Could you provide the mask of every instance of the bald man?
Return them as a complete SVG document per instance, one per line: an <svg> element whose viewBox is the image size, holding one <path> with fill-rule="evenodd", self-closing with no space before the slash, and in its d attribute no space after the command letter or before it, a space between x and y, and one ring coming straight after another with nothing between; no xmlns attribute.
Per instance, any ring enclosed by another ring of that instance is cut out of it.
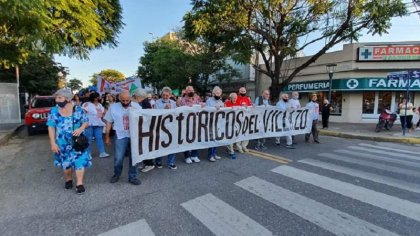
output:
<svg viewBox="0 0 420 236"><path fill-rule="evenodd" d="M138 178L137 167L133 165L130 144L129 117L129 109L142 109L137 102L132 102L131 97L129 91L123 90L119 95L120 102L112 104L106 114L104 118L106 121L106 129L105 142L108 146L111 145L110 132L112 127L116 131L115 142L114 167L114 174L109 182L114 183L118 182L123 169L123 163L124 157L126 152L129 153L129 163L128 180L130 184L137 185L142 184Z"/></svg>

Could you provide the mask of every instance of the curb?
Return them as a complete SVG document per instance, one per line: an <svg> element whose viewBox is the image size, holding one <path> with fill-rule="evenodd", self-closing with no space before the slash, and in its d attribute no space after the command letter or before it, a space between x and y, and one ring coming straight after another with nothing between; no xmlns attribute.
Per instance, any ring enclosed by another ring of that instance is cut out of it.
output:
<svg viewBox="0 0 420 236"><path fill-rule="evenodd" d="M420 138L407 138L401 137L403 138L388 137L372 136L356 134L341 132L333 131L319 130L319 133L323 135L330 136L345 138L354 139L368 140L373 141L390 142L394 142L410 144L420 144Z"/></svg>
<svg viewBox="0 0 420 236"><path fill-rule="evenodd" d="M11 129L7 134L0 138L0 146L1 146L7 143L17 132L21 127L25 126L25 124L19 124L21 125L17 125L14 129Z"/></svg>

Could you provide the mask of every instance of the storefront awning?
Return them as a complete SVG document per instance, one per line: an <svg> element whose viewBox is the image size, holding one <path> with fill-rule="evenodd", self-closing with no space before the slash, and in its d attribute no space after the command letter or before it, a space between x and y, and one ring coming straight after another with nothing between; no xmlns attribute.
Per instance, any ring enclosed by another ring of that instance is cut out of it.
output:
<svg viewBox="0 0 420 236"><path fill-rule="evenodd" d="M408 80L390 79L382 77L378 77L374 78L356 78L340 79L332 80L332 90L339 91L376 91L380 90L393 91L405 91L407 87ZM323 91L329 91L329 80L319 80L317 81L312 81L292 83L288 84L282 91L289 92L296 91L300 92ZM420 91L420 78L413 78L410 80L409 87L410 91Z"/></svg>

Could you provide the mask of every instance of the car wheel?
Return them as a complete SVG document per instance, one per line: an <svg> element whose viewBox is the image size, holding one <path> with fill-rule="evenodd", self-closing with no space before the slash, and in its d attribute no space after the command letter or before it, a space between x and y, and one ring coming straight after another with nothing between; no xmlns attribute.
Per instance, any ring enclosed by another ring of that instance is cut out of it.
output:
<svg viewBox="0 0 420 236"><path fill-rule="evenodd" d="M28 134L28 136L31 136L36 134L36 132L33 128L29 127L27 128Z"/></svg>

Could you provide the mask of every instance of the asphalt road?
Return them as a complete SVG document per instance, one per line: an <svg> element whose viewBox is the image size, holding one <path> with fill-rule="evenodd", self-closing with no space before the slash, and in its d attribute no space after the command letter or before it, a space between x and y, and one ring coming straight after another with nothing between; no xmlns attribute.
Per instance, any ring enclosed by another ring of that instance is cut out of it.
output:
<svg viewBox="0 0 420 236"><path fill-rule="evenodd" d="M6 146L0 147L0 235L217 235L420 235L420 147L401 144L382 143L321 137L321 144L304 143L302 137L298 137L296 149L292 150L272 145L275 140L270 140L270 148L263 153L239 154L236 160L228 159L223 147L217 150L223 159L213 163L206 161L205 152L201 153L201 163L188 165L182 162L183 154L177 154L178 170L155 169L140 176L142 183L139 187L131 185L127 182L126 168L120 181L114 185L109 183L113 168L113 157L105 159L94 158L92 168L87 171L85 182L87 192L83 195L76 195L74 190L65 190L61 170L54 167L46 134L27 137L24 129Z"/></svg>

